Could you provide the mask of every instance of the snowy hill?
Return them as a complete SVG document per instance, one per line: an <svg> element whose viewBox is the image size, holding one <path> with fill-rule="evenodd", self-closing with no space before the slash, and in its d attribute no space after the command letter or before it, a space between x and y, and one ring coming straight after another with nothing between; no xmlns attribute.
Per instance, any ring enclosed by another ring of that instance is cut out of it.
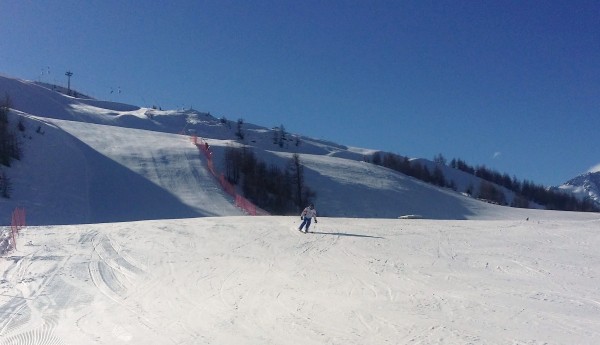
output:
<svg viewBox="0 0 600 345"><path fill-rule="evenodd" d="M0 94L8 94L14 111L11 115L12 122L23 121L26 129L22 134L24 157L7 170L13 184L12 198L0 200L0 212L7 214L18 205L28 210L28 224L71 224L212 216L240 215L241 211L234 207L231 198L222 191L206 169L205 160L188 138L190 134L196 134L210 142L218 169L223 172L224 149L230 145L236 145L236 123L193 110L165 111L85 98L75 98L53 90L46 85L0 76ZM318 193L315 200L320 214L339 217L394 218L405 215L414 215L434 219L484 219L500 216L524 219L531 212L487 204L447 189L439 188L385 168L364 162L364 157L371 155L375 150L355 148L287 133L284 141L274 144L272 129L243 123L244 141L262 161L284 168L294 153L299 153L305 169L306 184ZM463 190L468 185L479 185L479 179L444 166L445 171ZM426 160L419 160L424 164L434 164Z"/></svg>
<svg viewBox="0 0 600 345"><path fill-rule="evenodd" d="M599 214L516 209L491 205L363 161L362 157L374 152L294 135L283 147L273 144L271 129L244 124L247 142L259 158L283 167L294 152L301 153L307 183L318 192L316 203L321 216L308 235L297 232L299 217L245 217L206 168L206 160L183 132L199 134L211 144L217 165L227 145L235 145L235 126L198 111L163 111L115 103L70 97L35 83L0 77L0 95L8 92L13 102L10 123L22 122L23 159L4 169L14 185L11 199L0 199L1 224L10 220L10 212L19 205L27 210L27 225L17 237L17 248L0 259L0 345L127 344L499 344L596 344L600 336L600 287ZM478 183L459 171L448 171L462 185ZM412 214L436 220L382 219ZM0 232L9 233L9 227L0 227Z"/></svg>
<svg viewBox="0 0 600 345"><path fill-rule="evenodd" d="M568 181L564 184L558 187L561 190L569 192L581 199L585 198L589 198L599 206L600 206L600 172L588 172L578 176Z"/></svg>

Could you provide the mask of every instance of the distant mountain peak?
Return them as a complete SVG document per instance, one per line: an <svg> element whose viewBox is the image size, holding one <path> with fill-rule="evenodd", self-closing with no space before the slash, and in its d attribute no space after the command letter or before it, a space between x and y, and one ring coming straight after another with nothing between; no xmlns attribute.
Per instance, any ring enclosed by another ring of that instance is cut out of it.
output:
<svg viewBox="0 0 600 345"><path fill-rule="evenodd" d="M588 170L588 173L596 173L600 172L600 164L597 164L597 165L593 167Z"/></svg>
<svg viewBox="0 0 600 345"><path fill-rule="evenodd" d="M562 186L558 187L563 190L569 191L576 195L578 198L588 197L600 206L600 171L592 171L580 175L566 182Z"/></svg>
<svg viewBox="0 0 600 345"><path fill-rule="evenodd" d="M600 185L600 171L597 171L593 172L588 172L580 175L570 180L565 183L566 185L579 186L586 184L590 186L591 187L596 186L596 187Z"/></svg>

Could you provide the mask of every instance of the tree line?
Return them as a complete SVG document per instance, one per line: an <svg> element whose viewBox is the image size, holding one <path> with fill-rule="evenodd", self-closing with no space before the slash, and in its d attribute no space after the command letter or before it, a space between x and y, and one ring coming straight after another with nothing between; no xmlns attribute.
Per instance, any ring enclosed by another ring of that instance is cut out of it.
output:
<svg viewBox="0 0 600 345"><path fill-rule="evenodd" d="M0 103L0 166L10 167L12 159L21 159L22 152L17 133L17 129L21 131L25 130L23 123L20 120L16 129L11 127L9 121L8 116L11 106L11 101L7 93L4 98ZM0 197L9 198L12 189L12 185L10 179L4 170L0 169Z"/></svg>
<svg viewBox="0 0 600 345"><path fill-rule="evenodd" d="M522 181L505 173L503 174L483 166L471 166L461 159L452 159L448 166L480 178L482 180L476 192L475 186L469 186L465 192L470 195L496 204L521 208L530 208L532 202L543 206L547 209L554 210L596 212L600 212L600 208L593 203L588 197L583 200L577 199L574 195L551 189L527 180ZM453 181L446 179L441 168L442 166L447 165L446 159L440 154L434 157L435 166L432 172L425 166L417 162L411 162L408 158L397 154L385 152L376 152L371 157L371 163L389 168L431 184L446 188L457 189ZM513 192L515 196L510 204L501 188L496 186L503 187Z"/></svg>
<svg viewBox="0 0 600 345"><path fill-rule="evenodd" d="M426 166L416 162L411 162L408 157L402 156L397 154L386 152L375 152L371 158L371 163L382 166L400 172L404 174L418 179L431 184L456 190L456 187L453 181L447 181L439 164L436 164L432 172Z"/></svg>
<svg viewBox="0 0 600 345"><path fill-rule="evenodd" d="M517 196L513 202L515 207L528 207L528 201L534 202L551 210L577 211L590 212L600 212L600 208L593 203L588 197L581 200L577 199L574 195L551 189L544 186L527 180L520 181L516 177L490 169L484 166L471 166L461 159L451 159L450 167L463 171L495 184L503 187L514 192Z"/></svg>
<svg viewBox="0 0 600 345"><path fill-rule="evenodd" d="M287 164L285 170L273 164L269 166L264 162L258 159L251 149L245 146L241 147L228 146L225 151L225 178L231 183L240 187L245 198L272 214L283 215L296 213L306 205L310 200L316 196L315 192L306 185L304 178L304 169L298 154L294 154Z"/></svg>

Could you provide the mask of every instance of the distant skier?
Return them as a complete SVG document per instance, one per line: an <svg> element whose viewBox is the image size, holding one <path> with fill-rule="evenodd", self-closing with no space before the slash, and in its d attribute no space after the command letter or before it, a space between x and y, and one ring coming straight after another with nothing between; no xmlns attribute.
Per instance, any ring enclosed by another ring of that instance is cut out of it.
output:
<svg viewBox="0 0 600 345"><path fill-rule="evenodd" d="M312 219L314 218L315 223L317 223L317 219L316 217L317 213L315 207L314 209L314 204L311 203L308 207L305 208L301 214L301 220L304 220L303 221L298 229L300 232L304 226L306 226L304 232L307 233L309 229L311 222Z"/></svg>

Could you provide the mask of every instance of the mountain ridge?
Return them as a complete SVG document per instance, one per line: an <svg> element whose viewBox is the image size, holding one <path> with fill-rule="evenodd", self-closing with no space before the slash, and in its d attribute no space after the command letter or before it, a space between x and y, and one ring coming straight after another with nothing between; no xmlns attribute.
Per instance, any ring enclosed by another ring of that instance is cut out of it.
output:
<svg viewBox="0 0 600 345"><path fill-rule="evenodd" d="M561 190L571 193L577 197L581 200L588 198L592 201L597 205L600 206L600 172L596 171L597 172L587 172L583 174L577 176L569 180L557 188Z"/></svg>
<svg viewBox="0 0 600 345"><path fill-rule="evenodd" d="M299 154L306 169L306 184L318 192L315 200L321 215L372 218L395 218L406 215L415 215L435 219L465 219L495 217L502 214L525 219L529 211L491 205L461 193L466 186L480 184L482 179L445 166L440 166L457 184L459 192L434 186L381 166L364 161L377 150L351 147L287 132L282 128L268 128L242 122L243 143L239 143L237 123L194 110L163 110L133 106L114 102L75 98L30 82L0 77L0 91L11 95L13 121L23 120L30 132L23 133L26 153L23 162L16 162L13 173L14 197L3 203L5 208L21 205L32 210L30 219L40 224L52 224L124 221L163 218L198 217L240 214L219 188L215 180L207 174L202 158L188 138L194 135L202 137L210 144L218 171L224 171L223 160L226 148L244 144L251 148L259 158L268 164L285 168L292 154ZM71 176L70 184L78 181L70 194L63 191L63 176ZM421 164L431 167L435 163L419 158ZM73 211L68 208L81 209L83 204L90 204L86 211ZM504 190L509 203L515 195L510 191ZM63 147L70 147L72 152L65 156ZM130 188L124 199L121 190ZM41 129L40 133L30 133L36 127ZM113 195L107 190L118 190Z"/></svg>

